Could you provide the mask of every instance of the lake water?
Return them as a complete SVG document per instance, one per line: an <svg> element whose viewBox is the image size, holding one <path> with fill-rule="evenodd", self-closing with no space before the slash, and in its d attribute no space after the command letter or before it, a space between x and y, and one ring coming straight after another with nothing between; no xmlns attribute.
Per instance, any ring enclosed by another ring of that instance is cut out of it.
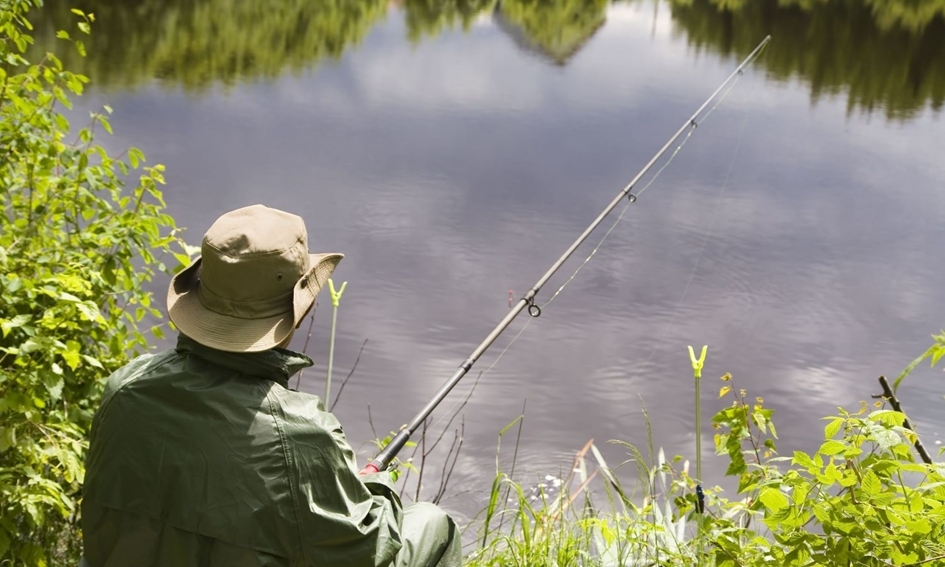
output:
<svg viewBox="0 0 945 567"><path fill-rule="evenodd" d="M710 417L726 403L716 399L722 373L775 409L782 453L816 450L823 438L821 418L879 393L878 375L896 376L945 324L945 120L945 9L908 3L843 0L806 9L770 0L743 2L657 2L331 2L112 1L87 4L98 16L86 61L66 55L67 65L91 75L92 87L79 106L84 111L107 103L116 109L108 148L141 147L151 163L167 164L167 206L194 245L218 215L255 202L292 211L306 219L312 250L347 254L334 279L349 282L339 314L333 394L367 341L335 410L365 461L372 456L370 419L380 436L408 421L509 310L509 293L518 300L754 46L770 33L771 44L660 177L630 209L591 261L492 367L529 317L519 317L434 415L436 431L487 368L464 409L464 442L443 505L464 519L482 509L494 472L498 432L527 406L514 477L529 486L569 470L574 453L592 437L613 465L626 458L611 438L646 445L642 403L648 408L655 445L690 459L694 455L693 380L686 345L710 345L703 378L705 481L726 486L724 457L712 457ZM933 452L945 437L945 374L924 364L900 388L901 401ZM307 351L318 363L301 378L302 390L323 394L331 309L326 290L320 302ZM50 6L38 20L40 46L53 47L52 29L71 25L65 6ZM544 303L599 242L599 230L537 297ZM422 495L436 493L451 431L429 459ZM509 469L515 430L502 439L503 467ZM620 470L629 483L634 476L632 464ZM303 331L292 345L301 351L306 338Z"/></svg>

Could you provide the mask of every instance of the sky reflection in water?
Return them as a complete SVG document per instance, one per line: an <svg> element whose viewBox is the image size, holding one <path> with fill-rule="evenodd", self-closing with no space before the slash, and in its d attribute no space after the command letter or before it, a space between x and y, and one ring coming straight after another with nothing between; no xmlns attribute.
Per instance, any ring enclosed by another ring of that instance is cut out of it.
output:
<svg viewBox="0 0 945 567"><path fill-rule="evenodd" d="M223 211L258 202L294 211L306 218L312 249L346 253L335 279L350 281L341 306L335 364L342 377L365 339L370 340L336 410L354 444L372 437L367 406L380 436L409 419L508 310L509 288L519 298L742 58L693 49L666 7L655 13L652 4L621 4L608 7L606 23L563 67L522 49L490 17L477 17L469 27L410 44L403 14L395 10L338 60L296 75L209 87L198 96L154 84L91 94L116 109L114 146L136 145L168 168L167 202L193 244ZM926 106L904 121L850 110L843 91L811 103L809 84L796 77L777 78L753 68L691 140L677 159L634 206L597 255L481 382L465 411L465 443L452 486L473 492L446 502L462 514L474 513L490 483L497 432L528 404L518 474L535 482L570 465L571 457L589 438L646 444L640 399L647 403L657 447L692 457L692 380L686 345L710 345L704 380L704 417L718 411L717 376L731 371L737 385L775 408L782 453L816 449L823 430L817 418L842 405L852 409L878 390L877 375L893 376L927 346L945 318L943 241L945 209L942 118ZM903 384L901 400L931 444L945 437L945 375L924 367ZM309 351L320 364L303 377L303 389L322 394L331 302L322 297ZM444 406L457 402L525 322L523 315L480 361ZM591 248L586 245L538 297L546 300ZM723 459L706 458L707 483L722 483ZM609 461L621 462L621 450L605 448ZM711 427L704 426L704 448L712 447ZM778 57L776 36L769 56Z"/></svg>

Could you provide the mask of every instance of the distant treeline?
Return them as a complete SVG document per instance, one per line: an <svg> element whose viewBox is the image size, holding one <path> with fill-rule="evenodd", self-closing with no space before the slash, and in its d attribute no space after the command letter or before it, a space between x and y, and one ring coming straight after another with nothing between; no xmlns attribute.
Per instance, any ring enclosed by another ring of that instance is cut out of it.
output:
<svg viewBox="0 0 945 567"><path fill-rule="evenodd" d="M410 41L420 41L449 29L467 29L477 18L491 17L522 47L538 52L557 64L565 64L605 21L608 0L400 0L402 10L388 9L389 0L275 0L268 2L225 0L79 0L49 4L34 16L38 48L63 54L69 67L90 76L99 88L130 88L156 78L193 92L218 83L231 84L240 79L271 78L312 68L322 60L340 57L347 48L360 44L377 22L391 16L404 17ZM775 39L761 63L772 76L781 79L795 77L810 83L813 98L846 93L850 109L883 112L888 118L907 119L927 106L939 110L945 100L945 0L667 0L674 22L694 46L727 55L744 56L769 32ZM64 45L56 45L55 30L74 28L73 5L97 14L88 58L72 57Z"/></svg>
<svg viewBox="0 0 945 567"><path fill-rule="evenodd" d="M890 119L908 119L927 106L939 111L945 102L945 0L671 0L673 20L686 32L690 44L725 54L745 55L768 33L775 39L760 63L773 76L779 79L796 77L810 83L812 99L845 93L849 110L881 111Z"/></svg>

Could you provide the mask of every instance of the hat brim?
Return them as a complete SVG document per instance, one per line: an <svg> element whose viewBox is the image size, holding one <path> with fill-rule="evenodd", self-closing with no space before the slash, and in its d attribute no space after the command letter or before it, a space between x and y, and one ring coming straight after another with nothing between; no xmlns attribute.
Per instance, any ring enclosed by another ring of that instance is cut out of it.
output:
<svg viewBox="0 0 945 567"><path fill-rule="evenodd" d="M320 291L344 255L337 253L310 254L310 270L295 284L292 305L285 313L263 318L251 319L224 315L207 309L200 301L198 291L200 283L199 276L201 257L173 277L168 289L167 300L168 316L183 334L203 345L219 350L230 352L255 352L271 349L285 340L314 303Z"/></svg>

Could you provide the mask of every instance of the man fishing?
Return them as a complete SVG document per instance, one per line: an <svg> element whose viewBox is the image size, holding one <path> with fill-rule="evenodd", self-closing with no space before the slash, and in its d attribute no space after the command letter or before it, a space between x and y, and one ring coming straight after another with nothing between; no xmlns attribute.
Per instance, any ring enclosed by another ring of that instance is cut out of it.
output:
<svg viewBox="0 0 945 567"><path fill-rule="evenodd" d="M212 225L202 241L201 257L172 279L167 298L169 317L181 332L176 348L159 354L141 356L111 375L93 422L82 505L85 564L91 567L135 566L213 567L220 566L423 566L452 567L461 565L461 542L454 522L437 506L423 502L403 508L387 472L358 472L353 452L338 421L315 396L287 389L290 376L313 363L309 357L286 349L295 331L312 306L343 254L309 254L305 227L301 217L257 204L224 214Z"/></svg>

